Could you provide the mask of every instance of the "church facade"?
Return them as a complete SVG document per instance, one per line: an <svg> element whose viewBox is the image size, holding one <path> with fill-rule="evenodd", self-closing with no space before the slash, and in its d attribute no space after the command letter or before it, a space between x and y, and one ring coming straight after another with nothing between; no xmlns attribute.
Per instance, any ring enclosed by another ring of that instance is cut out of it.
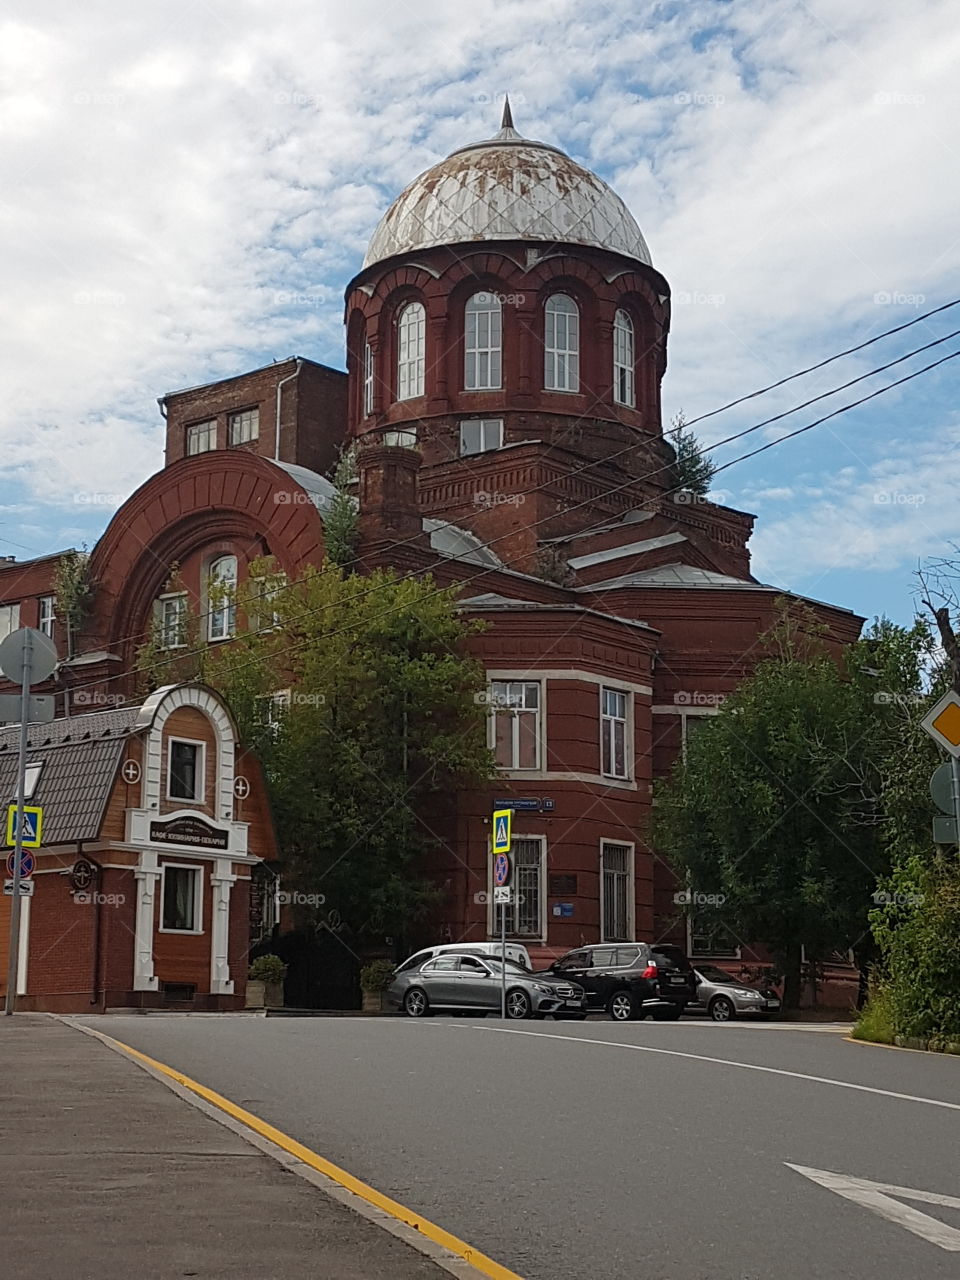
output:
<svg viewBox="0 0 960 1280"><path fill-rule="evenodd" d="M662 427L660 394L670 325L670 292L629 209L605 183L551 145L522 138L507 112L496 136L458 150L412 182L380 220L360 271L346 288L346 373L300 357L164 397L166 464L117 511L89 559L92 604L80 633L68 636L56 590L58 557L0 564L0 631L38 625L56 639L64 658L52 684L67 714L110 709L132 696L135 650L155 625L175 649L188 608L202 615L209 642L229 642L233 618L211 586L242 581L250 562L269 554L289 578L323 561L332 469L344 444L357 446L360 567L388 566L457 586L463 612L487 625L470 643L486 670L489 735L499 773L491 787L460 795L437 820L437 846L427 859L445 894L435 930L448 940L493 936L500 925L491 899L490 816L494 807L513 806L516 902L505 909L507 931L541 956L589 942L670 937L700 955L749 959L747 942L699 925L677 900L677 884L649 840L653 780L669 771L689 736L751 669L785 591L757 582L749 570L752 517L684 489ZM807 601L836 647L855 639L863 620L843 608Z"/></svg>

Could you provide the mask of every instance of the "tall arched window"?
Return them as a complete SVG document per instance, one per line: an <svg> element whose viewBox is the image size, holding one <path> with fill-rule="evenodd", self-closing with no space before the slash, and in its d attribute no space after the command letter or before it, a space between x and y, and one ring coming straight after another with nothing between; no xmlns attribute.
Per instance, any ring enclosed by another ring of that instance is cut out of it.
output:
<svg viewBox="0 0 960 1280"><path fill-rule="evenodd" d="M575 301L566 294L554 294L548 299L545 309L545 348L544 385L546 389L575 392L579 390L579 312Z"/></svg>
<svg viewBox="0 0 960 1280"><path fill-rule="evenodd" d="M420 302L412 302L404 307L398 318L398 345L397 400L406 400L424 395L425 351L425 310Z"/></svg>
<svg viewBox="0 0 960 1280"><path fill-rule="evenodd" d="M499 389L501 385L501 364L502 330L501 305L496 293L482 292L474 295L468 300L465 310L465 354L464 389L471 390Z"/></svg>
<svg viewBox="0 0 960 1280"><path fill-rule="evenodd" d="M363 417L371 414L373 410L374 370L373 352L369 342L364 343L363 390Z"/></svg>
<svg viewBox="0 0 960 1280"><path fill-rule="evenodd" d="M626 311L620 309L616 311L613 334L613 346L614 400L619 404L631 407L635 407L635 392L634 379L635 357L634 326L630 316Z"/></svg>
<svg viewBox="0 0 960 1280"><path fill-rule="evenodd" d="M213 560L209 566L207 584L208 608L208 640L213 641L224 640L234 636L236 623L236 607L235 600L238 572L237 556L223 555Z"/></svg>

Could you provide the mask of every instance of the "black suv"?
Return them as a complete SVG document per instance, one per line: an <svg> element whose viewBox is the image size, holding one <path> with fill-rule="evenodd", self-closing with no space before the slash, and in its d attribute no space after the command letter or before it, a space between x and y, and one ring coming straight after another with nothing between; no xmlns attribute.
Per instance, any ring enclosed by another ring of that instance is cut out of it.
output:
<svg viewBox="0 0 960 1280"><path fill-rule="evenodd" d="M668 944L618 943L583 947L567 953L551 965L550 972L574 981L585 989L589 1010L604 1010L616 1021L640 1019L652 1014L655 1019L678 1019L685 1005L696 1000L696 979L689 961L680 948Z"/></svg>

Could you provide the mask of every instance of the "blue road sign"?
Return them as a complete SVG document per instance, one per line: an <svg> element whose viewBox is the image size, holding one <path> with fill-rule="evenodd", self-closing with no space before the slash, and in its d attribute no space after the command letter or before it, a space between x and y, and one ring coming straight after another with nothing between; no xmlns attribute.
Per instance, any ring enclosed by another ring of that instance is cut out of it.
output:
<svg viewBox="0 0 960 1280"><path fill-rule="evenodd" d="M500 853L495 857L494 872L494 881L496 887L501 887L507 884L510 876L510 861L508 855L504 853Z"/></svg>
<svg viewBox="0 0 960 1280"><path fill-rule="evenodd" d="M27 850L21 852L20 874L21 878L29 878L33 873L35 869L35 859L33 853ZM15 853L11 852L8 856L6 862L7 872L10 877L14 876L15 857Z"/></svg>
<svg viewBox="0 0 960 1280"><path fill-rule="evenodd" d="M511 847L512 815L512 810L498 810L493 812L493 851L494 855L501 853L509 853Z"/></svg>

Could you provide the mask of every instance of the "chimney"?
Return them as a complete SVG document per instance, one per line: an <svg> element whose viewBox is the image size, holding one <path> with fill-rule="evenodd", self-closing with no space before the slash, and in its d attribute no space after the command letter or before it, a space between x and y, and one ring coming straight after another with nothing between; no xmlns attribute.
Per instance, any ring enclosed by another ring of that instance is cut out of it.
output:
<svg viewBox="0 0 960 1280"><path fill-rule="evenodd" d="M417 446L393 442L408 438L415 439L412 432L392 432L374 442L362 444L358 453L359 491L359 527L360 543L367 546L415 540L425 549L428 545L423 529L418 500L418 473L423 459Z"/></svg>

